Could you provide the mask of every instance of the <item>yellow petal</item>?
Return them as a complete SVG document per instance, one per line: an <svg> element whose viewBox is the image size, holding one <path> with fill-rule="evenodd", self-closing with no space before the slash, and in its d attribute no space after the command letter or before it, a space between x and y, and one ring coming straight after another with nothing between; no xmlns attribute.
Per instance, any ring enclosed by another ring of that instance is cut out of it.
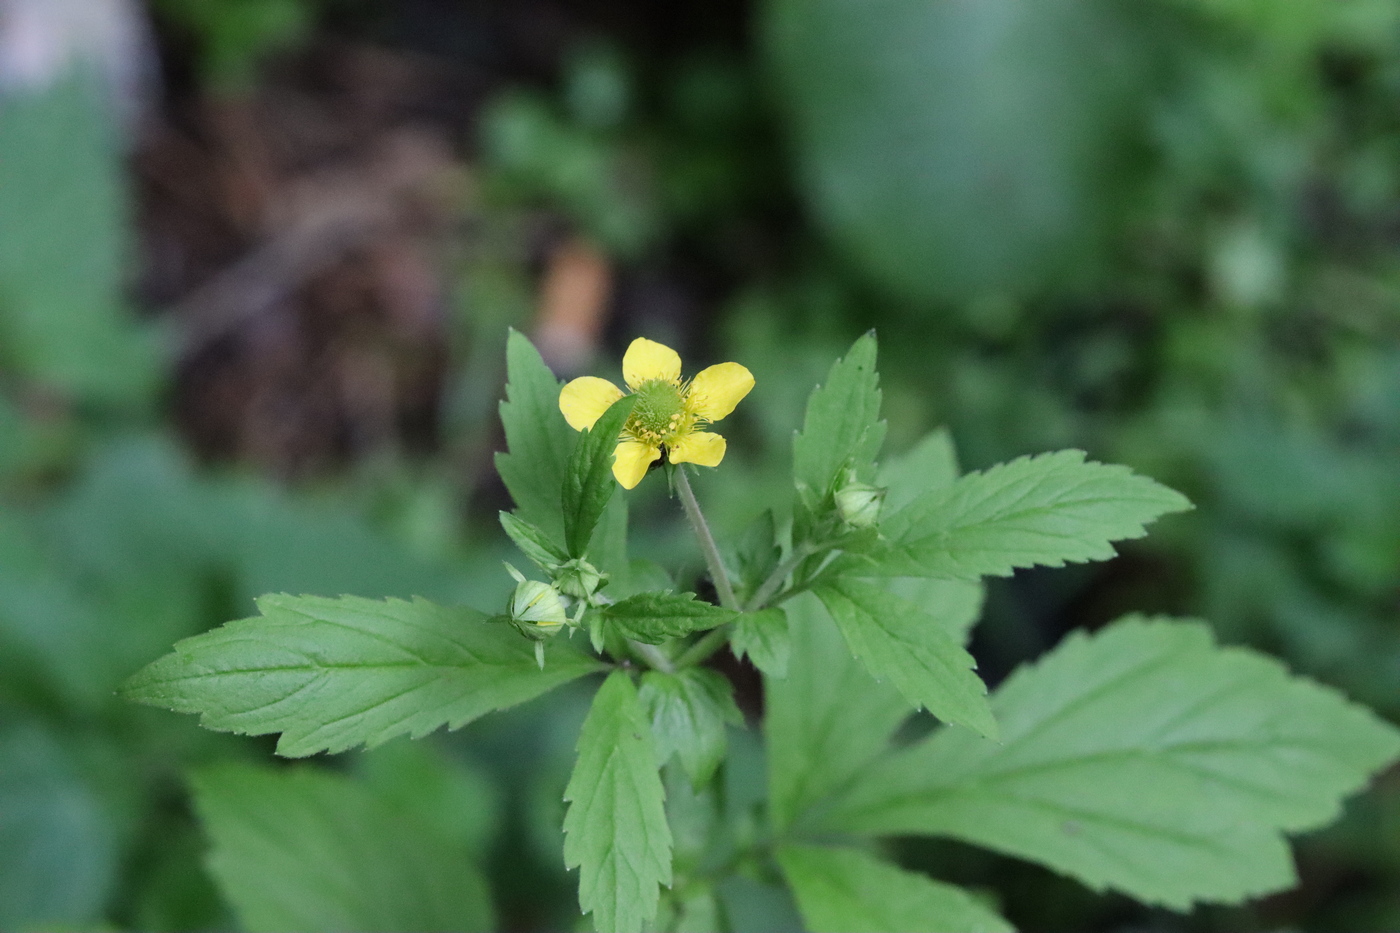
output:
<svg viewBox="0 0 1400 933"><path fill-rule="evenodd" d="M570 426L578 431L591 428L601 415L623 395L622 391L608 381L597 377L581 377L571 381L562 389L559 401L560 408Z"/></svg>
<svg viewBox="0 0 1400 933"><path fill-rule="evenodd" d="M727 447L725 439L720 435L697 431L683 436L674 443L668 445L669 460L674 463L683 463L688 462L707 467L717 466L723 459Z"/></svg>
<svg viewBox="0 0 1400 933"><path fill-rule="evenodd" d="M737 363L729 362L708 367L697 375L691 383L688 398L690 410L703 419L712 422L718 421L730 414L754 386L755 379L747 368Z"/></svg>
<svg viewBox="0 0 1400 933"><path fill-rule="evenodd" d="M660 447L647 445L634 440L626 440L617 445L613 467L613 473L618 482L626 489L633 489L646 474L650 464L660 457Z"/></svg>
<svg viewBox="0 0 1400 933"><path fill-rule="evenodd" d="M643 338L637 338L630 345L624 356L623 363L624 378L628 386L635 390L644 383L652 380L679 381L681 370L681 359L675 351L659 343Z"/></svg>

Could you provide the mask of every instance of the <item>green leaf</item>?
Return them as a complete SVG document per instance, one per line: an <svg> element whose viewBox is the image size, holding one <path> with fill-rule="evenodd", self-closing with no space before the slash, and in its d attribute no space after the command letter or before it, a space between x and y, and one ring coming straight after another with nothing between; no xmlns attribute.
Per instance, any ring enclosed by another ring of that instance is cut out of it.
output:
<svg viewBox="0 0 1400 933"><path fill-rule="evenodd" d="M796 897L806 928L813 933L845 933L852 930L873 933L906 933L910 931L956 931L960 933L1010 933L1012 926L961 888L933 880L921 874L902 870L858 849L785 844L775 855Z"/></svg>
<svg viewBox="0 0 1400 933"><path fill-rule="evenodd" d="M1121 54L1130 44L1105 5L1067 0L985 0L973 3L888 0L874 17L861 5L835 0L778 0L762 8L760 39L770 62L798 170L795 174L806 207L851 262L912 309L948 315L992 293L1016 298L1066 288L1106 236L1104 218L1123 149L1123 106L1134 100L1144 63Z"/></svg>
<svg viewBox="0 0 1400 933"><path fill-rule="evenodd" d="M697 631L713 628L731 621L737 613L697 599L693 593L653 592L637 594L597 610L614 629L625 637L651 644L659 644L667 639L681 636Z"/></svg>
<svg viewBox="0 0 1400 933"><path fill-rule="evenodd" d="M549 569L569 561L569 555L554 542L543 530L511 513L502 511L498 514L502 527L520 550L533 562L542 569Z"/></svg>
<svg viewBox="0 0 1400 933"><path fill-rule="evenodd" d="M500 415L505 430L508 452L497 452L495 460L497 470L515 502L520 517L542 529L555 540L563 540L563 523L559 508L569 457L575 438L559 408L560 384L527 337L511 329L507 344L507 399L500 404Z"/></svg>
<svg viewBox="0 0 1400 933"><path fill-rule="evenodd" d="M783 609L775 607L755 612L743 612L736 618L730 641L730 647L735 656L741 659L746 655L759 670L772 677L781 678L786 677L791 651L791 638L787 616Z"/></svg>
<svg viewBox="0 0 1400 933"><path fill-rule="evenodd" d="M123 403L144 400L159 381L157 346L127 312L124 295L128 259L124 233L128 212L123 184L124 156L109 112L107 87L76 73L41 91L7 91L0 115L0 219L0 326L0 364L6 371L94 401Z"/></svg>
<svg viewBox="0 0 1400 933"><path fill-rule="evenodd" d="M741 724L744 720L733 699L732 684L715 670L689 668L673 674L652 670L643 675L639 701L650 717L659 763L665 764L675 753L696 789L708 782L726 754L726 724Z"/></svg>
<svg viewBox="0 0 1400 933"><path fill-rule="evenodd" d="M1075 633L1038 664L1019 670L993 698L1003 740L996 744L957 730L943 730L871 767L860 785L830 812L824 826L842 832L946 835L1032 860L1077 878L1094 889L1114 888L1147 902L1185 910L1198 901L1232 903L1288 887L1296 881L1283 834L1322 826L1339 815L1339 802L1400 753L1400 732L1329 689L1289 675L1279 662L1244 649L1216 647L1206 625L1129 617L1094 635Z"/></svg>
<svg viewBox="0 0 1400 933"><path fill-rule="evenodd" d="M596 694L579 736L577 761L564 795L570 805L564 821L564 856L566 868L580 868L579 902L585 913L592 912L595 930L637 933L656 916L659 899L658 884L671 884L671 835L664 811L664 792L650 726L627 671L614 671Z"/></svg>
<svg viewBox="0 0 1400 933"><path fill-rule="evenodd" d="M776 524L772 510L765 511L747 527L743 533L723 553L725 564L741 603L754 593L778 566L781 558L781 551L777 545Z"/></svg>
<svg viewBox="0 0 1400 933"><path fill-rule="evenodd" d="M563 644L551 644L544 671L536 666L532 645L507 626L486 624L483 614L465 607L445 608L418 599L412 602L269 595L257 601L262 617L231 622L210 632L177 643L172 652L134 675L122 688L126 698L183 712L199 712L205 728L249 734L282 733L276 751L290 757L342 751L361 743L374 746L403 733L419 737L445 724L454 729L491 711L518 704L601 667Z"/></svg>
<svg viewBox="0 0 1400 933"><path fill-rule="evenodd" d="M853 467L863 478L873 472L873 462L884 439L885 423L878 420L881 400L878 374L875 367L877 345L874 333L870 332L858 339L844 358L834 362L825 384L814 389L809 398L802 431L794 437L794 479L810 508L816 508L833 487L843 470Z"/></svg>
<svg viewBox="0 0 1400 933"><path fill-rule="evenodd" d="M33 725L15 723L13 710L5 710L11 721L0 733L0 930L84 929L96 926L118 878L120 856L119 837L113 816L94 785L84 778L72 757L53 735Z"/></svg>
<svg viewBox="0 0 1400 933"><path fill-rule="evenodd" d="M584 557L594 530L618 484L611 473L619 436L636 402L636 396L624 396L611 405L590 430L583 431L576 444L565 475L562 494L563 516L566 543L571 557Z"/></svg>
<svg viewBox="0 0 1400 933"><path fill-rule="evenodd" d="M889 679L914 706L921 706L944 721L964 725L988 737L996 738L997 726L986 698L986 687L975 672L976 660L945 633L935 620L918 605L904 600L876 584L848 578L840 578L816 591L838 625L851 650L877 679Z"/></svg>
<svg viewBox="0 0 1400 933"><path fill-rule="evenodd" d="M986 595L986 585L981 581L897 577L881 581L891 593L919 606L934 624L957 645L966 646L972 629L980 618Z"/></svg>
<svg viewBox="0 0 1400 933"><path fill-rule="evenodd" d="M770 806L774 827L780 831L794 824L806 811L860 778L871 760L884 751L889 738L910 712L908 702L890 685L874 681L850 653L834 625L813 595L803 594L787 602L791 635L791 657L786 678L764 677L765 709L764 731L767 744Z"/></svg>
<svg viewBox="0 0 1400 933"><path fill-rule="evenodd" d="M1144 525L1166 513L1190 509L1190 503L1180 494L1122 466L1085 462L1082 451L1068 450L1017 459L979 473L968 474L950 486L926 493L883 523L881 532L893 542L877 553L875 572L893 576L928 576L971 579L986 575L1008 576L1017 568L1109 559L1116 555L1111 541L1144 536Z"/></svg>
<svg viewBox="0 0 1400 933"><path fill-rule="evenodd" d="M948 487L956 481L960 474L956 453L951 436L946 428L940 428L925 436L914 447L900 455L888 458L880 464L876 482L887 490L884 502L884 514L889 515L895 513L924 493Z"/></svg>
<svg viewBox="0 0 1400 933"><path fill-rule="evenodd" d="M213 844L207 863L217 883L251 933L369 931L486 931L493 925L486 884L462 846L450 844L402 810L385 802L354 780L335 773L303 767L290 770L227 764L201 769L192 777L196 808Z"/></svg>

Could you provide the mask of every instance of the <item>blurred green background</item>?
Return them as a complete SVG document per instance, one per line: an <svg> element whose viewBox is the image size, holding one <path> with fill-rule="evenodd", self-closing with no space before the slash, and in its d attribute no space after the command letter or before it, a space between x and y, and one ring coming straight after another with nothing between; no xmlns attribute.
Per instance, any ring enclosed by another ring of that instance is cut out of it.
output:
<svg viewBox="0 0 1400 933"><path fill-rule="evenodd" d="M668 4L557 0L0 0L0 929L222 930L239 921L200 861L208 839L193 817L188 788L245 761L271 766L271 743L201 732L194 720L117 702L114 686L178 639L247 613L260 592L422 596L495 610L507 587L495 514L508 500L491 467L507 327L529 332L561 377L610 368L639 333L676 345L690 367L737 358L756 373L755 403L737 413L725 469L699 484L719 526L741 527L786 483L789 440L810 387L859 332L878 328L892 449L947 423L969 470L1028 452L1075 446L1184 490L1198 504L1105 566L1028 573L995 584L973 648L991 682L1077 626L1097 626L1130 609L1205 616L1228 642L1255 644L1396 720L1400 700L1400 7L1389 0L681 0ZM502 929L571 929L577 909L558 854L561 801L585 694L558 696L448 735L320 762L484 865ZM905 864L997 893L1010 920L1029 930L1391 930L1400 928L1400 775L1389 774L1333 828L1300 840L1298 890L1246 906L1177 915L1090 893L1045 871L961 846L919 842L898 852ZM638 490L635 539L694 576L701 564L659 488ZM725 901L737 928L783 927L742 889ZM741 692L751 718L762 709L750 676Z"/></svg>

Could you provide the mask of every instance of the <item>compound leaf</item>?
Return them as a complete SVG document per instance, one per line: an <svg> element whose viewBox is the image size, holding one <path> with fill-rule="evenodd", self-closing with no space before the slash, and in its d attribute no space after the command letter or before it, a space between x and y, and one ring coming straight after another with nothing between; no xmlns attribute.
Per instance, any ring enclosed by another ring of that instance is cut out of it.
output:
<svg viewBox="0 0 1400 933"><path fill-rule="evenodd" d="M957 931L961 933L1011 933L1011 925L959 887L933 880L921 874L902 870L858 849L786 844L775 855L789 884L792 888L807 929L816 933L841 933L858 930L870 933L905 933L909 931Z"/></svg>
<svg viewBox="0 0 1400 933"><path fill-rule="evenodd" d="M695 594L652 591L637 594L597 610L620 635L650 644L659 644L667 639L718 626L730 621L736 616L734 612L695 598Z"/></svg>
<svg viewBox="0 0 1400 933"><path fill-rule="evenodd" d="M792 825L808 811L861 777L869 762L883 751L890 736L910 712L908 703L891 684L876 682L854 658L815 597L805 593L785 603L791 636L791 655L786 678L780 679L768 674L764 679L765 714L764 727L768 757L768 778L772 819L778 831Z"/></svg>
<svg viewBox="0 0 1400 933"><path fill-rule="evenodd" d="M1232 903L1287 887L1296 881L1283 834L1321 826L1337 816L1340 801L1400 753L1400 732L1327 688L1289 675L1279 662L1245 649L1217 647L1205 625L1130 617L1095 635L1076 633L1039 663L1019 670L996 694L992 704L1002 728L1001 743L988 742L964 731L945 729L869 768L861 781L826 814L825 828L848 832L947 835L1041 863L1098 889L1115 888L1146 902L1187 910L1196 901Z"/></svg>
<svg viewBox="0 0 1400 933"><path fill-rule="evenodd" d="M579 898L583 912L592 912L594 928L622 933L637 933L657 915L660 883L670 885L672 836L666 820L663 790L651 728L627 671L615 671L597 692L581 731L576 763L564 796L571 803L564 821L564 856L566 868L580 868Z"/></svg>
<svg viewBox="0 0 1400 933"><path fill-rule="evenodd" d="M921 607L869 582L848 578L839 578L816 591L831 614L851 650L877 679L889 679L914 706L921 706L944 721L965 725L988 737L996 737L997 726L986 698L986 687L975 672L975 660Z"/></svg>
<svg viewBox="0 0 1400 933"><path fill-rule="evenodd" d="M227 763L198 771L193 778L195 804L213 844L208 864L216 881L251 933L363 931L486 931L493 927L486 883L462 846L450 844L349 777L314 769L278 770Z"/></svg>
<svg viewBox="0 0 1400 933"><path fill-rule="evenodd" d="M1190 503L1180 494L1122 466L1086 462L1082 451L1068 450L1017 459L979 473L970 473L951 485L925 493L884 522L881 530L891 543L875 555L876 573L892 576L926 576L971 579L987 575L1008 576L1017 568L1110 559L1116 554L1110 542L1144 536L1144 525L1166 513L1190 509Z"/></svg>
<svg viewBox="0 0 1400 933"><path fill-rule="evenodd" d="M544 671L536 667L532 645L507 626L487 624L482 613L463 607L444 608L420 599L412 601L270 595L257 600L262 617L230 622L215 630L178 642L172 652L138 672L122 688L126 698L183 712L198 712L206 728L249 734L281 733L277 753L296 758L321 751L340 752L364 742L371 747L403 733L419 737L445 724L454 729L489 712L526 701L602 666L562 644L552 644Z"/></svg>

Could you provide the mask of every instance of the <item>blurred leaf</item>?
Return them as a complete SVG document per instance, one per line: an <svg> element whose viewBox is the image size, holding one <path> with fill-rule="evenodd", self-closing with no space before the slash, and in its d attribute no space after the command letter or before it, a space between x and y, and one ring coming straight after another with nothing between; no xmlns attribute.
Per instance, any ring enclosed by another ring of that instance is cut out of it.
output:
<svg viewBox="0 0 1400 933"><path fill-rule="evenodd" d="M707 783L726 755L726 724L742 724L743 717L734 702L732 684L716 671L698 668L689 668L674 674L648 670L642 677L639 701L650 717L658 763L663 765L676 754L695 788Z"/></svg>
<svg viewBox="0 0 1400 933"><path fill-rule="evenodd" d="M877 683L854 658L814 596L802 595L787 602L792 640L792 654L786 679L765 678L765 737L767 741L770 804L774 826L782 830L790 826L816 804L860 778L872 759L884 751L889 738L910 712L909 704L892 685Z"/></svg>
<svg viewBox="0 0 1400 933"><path fill-rule="evenodd" d="M33 726L9 725L0 732L0 929L13 930L82 927L98 923L117 877L118 856L116 832L99 796L83 780L55 738Z"/></svg>
<svg viewBox="0 0 1400 933"><path fill-rule="evenodd" d="M912 448L904 453L887 458L881 463L876 482L887 490L884 506L885 514L893 514L923 494L950 486L960 475L957 457L950 432L944 427L928 434Z"/></svg>
<svg viewBox="0 0 1400 933"><path fill-rule="evenodd" d="M121 162L110 120L100 107L101 93L95 82L73 76L41 93L7 96L0 105L0 362L23 376L91 400L108 403L139 400L155 385L154 347L126 316L122 301L126 211L120 178Z"/></svg>
<svg viewBox="0 0 1400 933"><path fill-rule="evenodd" d="M488 931L493 925L486 884L462 846L448 844L408 814L388 804L348 777L314 769L274 770L243 765L225 765L199 770L192 779L196 806L213 844L208 867L252 933L278 933L289 930L332 933L382 931Z"/></svg>
<svg viewBox="0 0 1400 933"><path fill-rule="evenodd" d="M986 686L975 672L976 660L954 641L918 605L907 602L876 584L842 577L815 590L833 617L853 655L878 679L889 679L915 708L922 707L944 721L964 725L992 739L997 736L997 725L986 700Z"/></svg>
<svg viewBox="0 0 1400 933"><path fill-rule="evenodd" d="M501 792L482 771L458 757L451 756L437 743L428 738L413 740L399 738L356 757L356 772L366 787L382 800L415 817L424 830L455 846L464 847L475 858L484 857L501 816Z"/></svg>
<svg viewBox="0 0 1400 933"><path fill-rule="evenodd" d="M1208 627L1131 616L1093 636L1075 633L1039 663L1021 669L997 691L993 705L1003 730L1000 743L948 728L873 766L822 823L831 830L862 833L947 835L1038 862L1075 877L1096 890L1115 888L1141 900L1185 910L1198 901L1233 903L1287 887L1296 881L1283 833L1313 829L1337 818L1342 800L1400 752L1400 732L1327 688L1290 676L1278 662L1246 650L1216 648Z"/></svg>
<svg viewBox="0 0 1400 933"><path fill-rule="evenodd" d="M807 929L816 933L839 933L858 930L870 933L904 933L917 930L975 933L1012 933L1013 927L961 888L933 880L921 874L905 871L858 850L791 844L778 849L776 857L796 897Z"/></svg>
<svg viewBox="0 0 1400 933"><path fill-rule="evenodd" d="M1116 103L1134 83L1135 60L1113 55L1120 43L1109 4L1063 0L986 0L970 3L886 0L875 7L832 0L773 0L763 33L787 111L807 203L835 238L880 284L914 302L961 300L989 291L1027 292L1071 278L1094 245L1111 161L1116 155L1112 132L1125 123Z"/></svg>
<svg viewBox="0 0 1400 933"><path fill-rule="evenodd" d="M584 912L592 913L595 930L637 933L657 915L660 884L670 885L672 840L664 809L664 791L658 772L659 763L648 722L628 673L620 670L610 675L596 695L578 741L578 758L564 796L570 805L564 821L564 857L567 868L580 868L579 901Z"/></svg>
<svg viewBox="0 0 1400 933"><path fill-rule="evenodd" d="M174 651L134 675L121 689L126 698L183 712L199 712L205 728L249 734L282 733L277 753L292 757L343 751L361 743L374 746L403 733L419 737L445 724L454 729L491 711L520 703L597 669L598 664L562 646L556 646L544 671L537 668L531 644L507 626L487 624L483 615L466 607L444 608L419 599L412 602L271 595L258 600L262 617L231 622L213 631L177 643Z"/></svg>

